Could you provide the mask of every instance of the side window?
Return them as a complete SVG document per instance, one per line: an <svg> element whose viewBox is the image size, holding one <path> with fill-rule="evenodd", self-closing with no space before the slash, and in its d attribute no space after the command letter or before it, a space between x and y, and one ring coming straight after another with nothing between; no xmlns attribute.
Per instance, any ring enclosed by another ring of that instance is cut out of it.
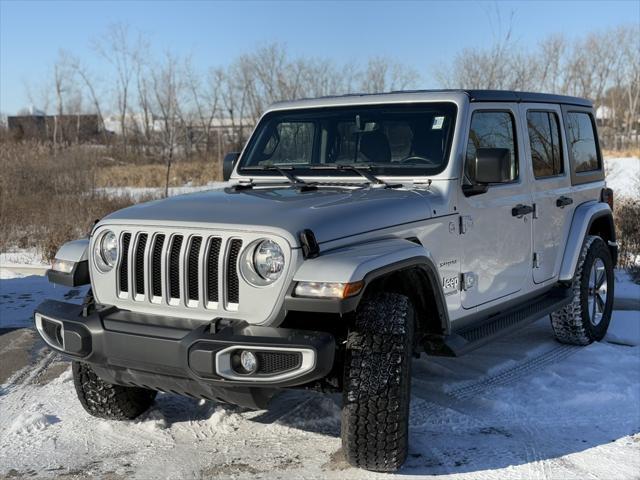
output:
<svg viewBox="0 0 640 480"><path fill-rule="evenodd" d="M510 150L511 156L510 181L515 181L518 177L518 167L517 154L515 140L515 125L513 117L509 112L501 111L475 111L472 117L467 148L465 166L465 174L472 182L475 178L475 173L472 169L477 149L482 148L505 148Z"/></svg>
<svg viewBox="0 0 640 480"><path fill-rule="evenodd" d="M576 173L600 170L601 167L597 152L595 137L595 133L591 117L588 113L582 112L568 112L567 117L567 141L574 169Z"/></svg>
<svg viewBox="0 0 640 480"><path fill-rule="evenodd" d="M532 164L535 178L542 178L559 175L563 173L563 169L562 150L560 144L560 133L558 117L555 112L539 111L527 111L527 122L531 153Z"/></svg>

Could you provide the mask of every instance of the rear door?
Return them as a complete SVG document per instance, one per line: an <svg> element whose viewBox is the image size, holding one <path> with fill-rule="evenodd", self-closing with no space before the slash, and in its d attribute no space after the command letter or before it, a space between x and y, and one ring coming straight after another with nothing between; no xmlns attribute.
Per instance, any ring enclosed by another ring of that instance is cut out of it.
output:
<svg viewBox="0 0 640 480"><path fill-rule="evenodd" d="M575 200L572 195L570 172L566 144L563 137L562 112L559 105L547 104L521 104L522 123L525 127L525 148L535 211L533 221L533 279L535 283L542 283L557 276L564 251L564 240L568 233L575 206Z"/></svg>

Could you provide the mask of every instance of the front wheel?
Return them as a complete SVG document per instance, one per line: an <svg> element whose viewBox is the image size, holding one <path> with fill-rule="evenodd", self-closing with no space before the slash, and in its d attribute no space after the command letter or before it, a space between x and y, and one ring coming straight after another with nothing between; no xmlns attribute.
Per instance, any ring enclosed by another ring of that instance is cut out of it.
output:
<svg viewBox="0 0 640 480"><path fill-rule="evenodd" d="M606 334L611 318L614 295L614 281L613 264L609 250L602 238L595 236L587 236L583 245L576 269L576 273L571 287L573 294L572 302L561 309L551 314L551 322L554 333L558 341L569 344L578 345L587 345L595 341L600 341Z"/></svg>
<svg viewBox="0 0 640 480"><path fill-rule="evenodd" d="M107 383L99 377L87 363L73 361L72 368L74 383L77 395L82 405L87 412L95 417L113 420L127 420L135 418L146 411L153 404L157 391L136 387L129 387Z"/></svg>
<svg viewBox="0 0 640 480"><path fill-rule="evenodd" d="M408 447L408 428L410 393L410 375L413 343L414 321L414 310L408 297L393 293L378 293L364 299L356 312L355 326L348 336L346 348L342 420L342 443L346 459L353 466L374 471L386 472L398 470L406 458Z"/></svg>

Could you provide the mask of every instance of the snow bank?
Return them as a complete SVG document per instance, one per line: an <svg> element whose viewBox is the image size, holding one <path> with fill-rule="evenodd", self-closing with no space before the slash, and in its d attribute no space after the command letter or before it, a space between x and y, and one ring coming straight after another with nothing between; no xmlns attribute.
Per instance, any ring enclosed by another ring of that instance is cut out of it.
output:
<svg viewBox="0 0 640 480"><path fill-rule="evenodd" d="M609 342L623 345L634 346L640 346L640 312L636 311L615 311L615 321L611 324L607 333L606 340Z"/></svg>
<svg viewBox="0 0 640 480"><path fill-rule="evenodd" d="M120 196L129 195L135 200L139 200L147 197L160 198L164 196L164 187L124 187L110 187L98 188L97 191L112 196ZM206 185L197 186L186 184L180 187L169 187L169 196L173 196L201 191L207 190L218 189L228 186L228 182L211 182Z"/></svg>
<svg viewBox="0 0 640 480"><path fill-rule="evenodd" d="M633 197L638 198L640 194L640 158L636 157L622 157L618 158L605 158L606 178L607 185L614 190L614 195L622 197Z"/></svg>

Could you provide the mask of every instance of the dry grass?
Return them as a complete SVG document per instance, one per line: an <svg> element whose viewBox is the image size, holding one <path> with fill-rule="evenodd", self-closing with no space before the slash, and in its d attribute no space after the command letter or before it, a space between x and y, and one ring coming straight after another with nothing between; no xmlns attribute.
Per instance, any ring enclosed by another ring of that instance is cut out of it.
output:
<svg viewBox="0 0 640 480"><path fill-rule="evenodd" d="M640 158L640 148L630 148L632 149L618 150L603 150L602 154L606 158L614 158L633 157Z"/></svg>
<svg viewBox="0 0 640 480"><path fill-rule="evenodd" d="M166 166L160 163L132 165L131 164L103 166L96 169L96 187L160 187L165 185L166 173ZM172 165L170 177L170 186L181 186L188 183L195 185L205 185L210 182L222 180L222 171L220 163L206 160L196 160L192 161L178 161Z"/></svg>
<svg viewBox="0 0 640 480"><path fill-rule="evenodd" d="M10 247L28 248L35 247L46 260L50 260L60 245L66 241L86 235L95 220L111 212L150 198L133 198L126 195L110 196L96 189L103 187L165 187L166 167L161 163L140 163L140 157L135 164L125 163L98 146L76 146L55 150L49 146L37 143L2 141L0 153L0 218L2 226L0 230L0 250L5 251ZM185 184L202 185L221 178L221 168L219 162L198 159L185 162L177 160L171 168L170 186L180 186ZM154 158L146 158L146 162L153 162Z"/></svg>
<svg viewBox="0 0 640 480"><path fill-rule="evenodd" d="M133 199L127 196L112 197L102 194L95 193L95 163L92 159L91 150L81 147L54 152L44 145L5 142L0 150L0 216L2 227L0 231L0 250L5 251L11 247L28 248L35 247L45 260L50 260L60 245L69 240L85 236L95 220L109 213L134 203Z"/></svg>

